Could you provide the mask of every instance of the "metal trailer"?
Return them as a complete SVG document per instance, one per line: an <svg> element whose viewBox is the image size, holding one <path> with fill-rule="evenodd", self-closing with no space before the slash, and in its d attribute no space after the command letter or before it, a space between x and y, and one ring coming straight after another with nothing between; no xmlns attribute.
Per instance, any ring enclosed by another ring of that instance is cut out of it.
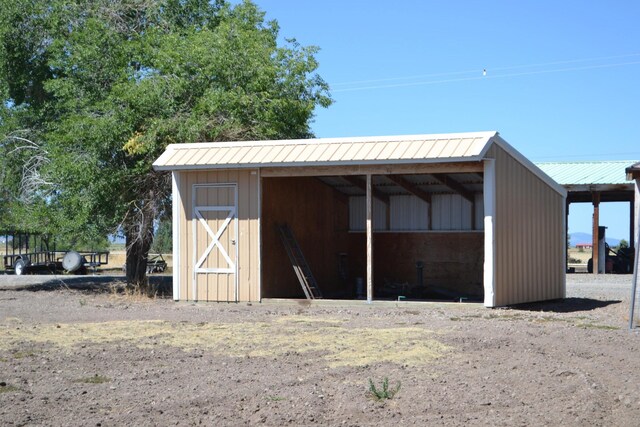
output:
<svg viewBox="0 0 640 427"><path fill-rule="evenodd" d="M147 262L146 273L148 274L157 273L161 273L165 271L167 267L167 263L163 258L162 254L159 253L155 255L149 254L147 258ZM126 263L122 265L122 272L126 274Z"/></svg>
<svg viewBox="0 0 640 427"><path fill-rule="evenodd" d="M56 250L55 243L48 235L21 231L1 232L4 237L5 249L3 257L4 273L22 275L32 273L38 273L45 274L49 273L66 272L80 274L86 274L89 267L95 270L98 266L107 264L109 252L105 251L96 251L80 252L69 250Z"/></svg>

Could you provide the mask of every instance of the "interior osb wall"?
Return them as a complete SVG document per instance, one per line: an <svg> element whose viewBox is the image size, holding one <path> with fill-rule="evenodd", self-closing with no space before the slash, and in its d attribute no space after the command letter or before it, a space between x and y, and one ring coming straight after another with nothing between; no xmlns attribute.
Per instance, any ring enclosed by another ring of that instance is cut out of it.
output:
<svg viewBox="0 0 640 427"><path fill-rule="evenodd" d="M348 242L348 199L332 188L313 177L290 177L285 178L262 178L262 265L262 297L267 298L301 298L305 297L276 228L277 224L287 223L293 231L324 296L329 298L344 296L344 282L339 273L338 264L338 253L347 252Z"/></svg>
<svg viewBox="0 0 640 427"><path fill-rule="evenodd" d="M484 234L479 232L398 233L374 233L374 300L396 290L398 295L420 298L429 298L463 296L481 297L483 293ZM365 233L351 233L349 237L349 261L354 284L356 277L366 277ZM416 288L418 278L416 264L419 260L424 263L423 276L423 289Z"/></svg>

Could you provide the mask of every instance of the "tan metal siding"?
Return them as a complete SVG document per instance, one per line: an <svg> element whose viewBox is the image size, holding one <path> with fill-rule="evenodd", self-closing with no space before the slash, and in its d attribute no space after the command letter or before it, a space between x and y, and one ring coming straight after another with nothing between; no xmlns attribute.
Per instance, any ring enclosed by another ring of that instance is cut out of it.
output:
<svg viewBox="0 0 640 427"><path fill-rule="evenodd" d="M494 146L492 151L496 161L495 171L496 175L495 249L495 305L498 306L535 301L564 298L565 294L564 249L564 197L549 186L500 147Z"/></svg>
<svg viewBox="0 0 640 427"><path fill-rule="evenodd" d="M235 284L233 275L225 274L198 274L197 296L194 292L193 280L194 258L194 245L201 254L209 243L205 238L194 243L193 225L194 215L192 204L194 184L215 184L230 183L237 184L237 234L238 256L237 261L238 301L259 301L259 237L258 216L259 202L258 198L259 188L258 172L254 170L222 170L220 171L180 172L179 189L182 201L178 219L180 234L179 253L173 255L180 258L179 284L181 300L216 301L228 301L234 299ZM199 204L207 205L213 203L220 205L234 202L233 197L228 191L221 189L197 194ZM207 263L208 267L224 264L220 252L215 252Z"/></svg>

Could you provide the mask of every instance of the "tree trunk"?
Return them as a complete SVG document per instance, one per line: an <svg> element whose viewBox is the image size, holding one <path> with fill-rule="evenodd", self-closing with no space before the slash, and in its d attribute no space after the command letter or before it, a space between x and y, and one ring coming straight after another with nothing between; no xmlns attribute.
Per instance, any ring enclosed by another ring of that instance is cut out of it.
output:
<svg viewBox="0 0 640 427"><path fill-rule="evenodd" d="M138 224L133 224L125 230L126 244L126 275L127 285L137 291L147 294L151 294L151 289L149 285L147 274L147 263L148 255L153 239L153 222L150 220L147 221L143 220Z"/></svg>
<svg viewBox="0 0 640 427"><path fill-rule="evenodd" d="M150 296L153 294L153 290L149 284L147 276L147 261L149 252L154 239L154 220L160 218L167 207L171 190L171 184L170 175L165 173L151 172L134 184L141 188L146 188L143 197L139 198L136 203L132 203L122 224L126 240L126 266L127 286Z"/></svg>

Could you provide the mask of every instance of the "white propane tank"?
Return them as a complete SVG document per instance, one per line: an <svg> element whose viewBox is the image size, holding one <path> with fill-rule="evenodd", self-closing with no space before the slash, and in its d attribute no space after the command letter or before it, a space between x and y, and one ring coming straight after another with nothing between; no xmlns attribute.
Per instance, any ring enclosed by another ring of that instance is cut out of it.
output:
<svg viewBox="0 0 640 427"><path fill-rule="evenodd" d="M84 261L84 257L75 251L68 251L64 256L62 261L62 265L65 270L69 272L73 272L77 270L83 266Z"/></svg>

